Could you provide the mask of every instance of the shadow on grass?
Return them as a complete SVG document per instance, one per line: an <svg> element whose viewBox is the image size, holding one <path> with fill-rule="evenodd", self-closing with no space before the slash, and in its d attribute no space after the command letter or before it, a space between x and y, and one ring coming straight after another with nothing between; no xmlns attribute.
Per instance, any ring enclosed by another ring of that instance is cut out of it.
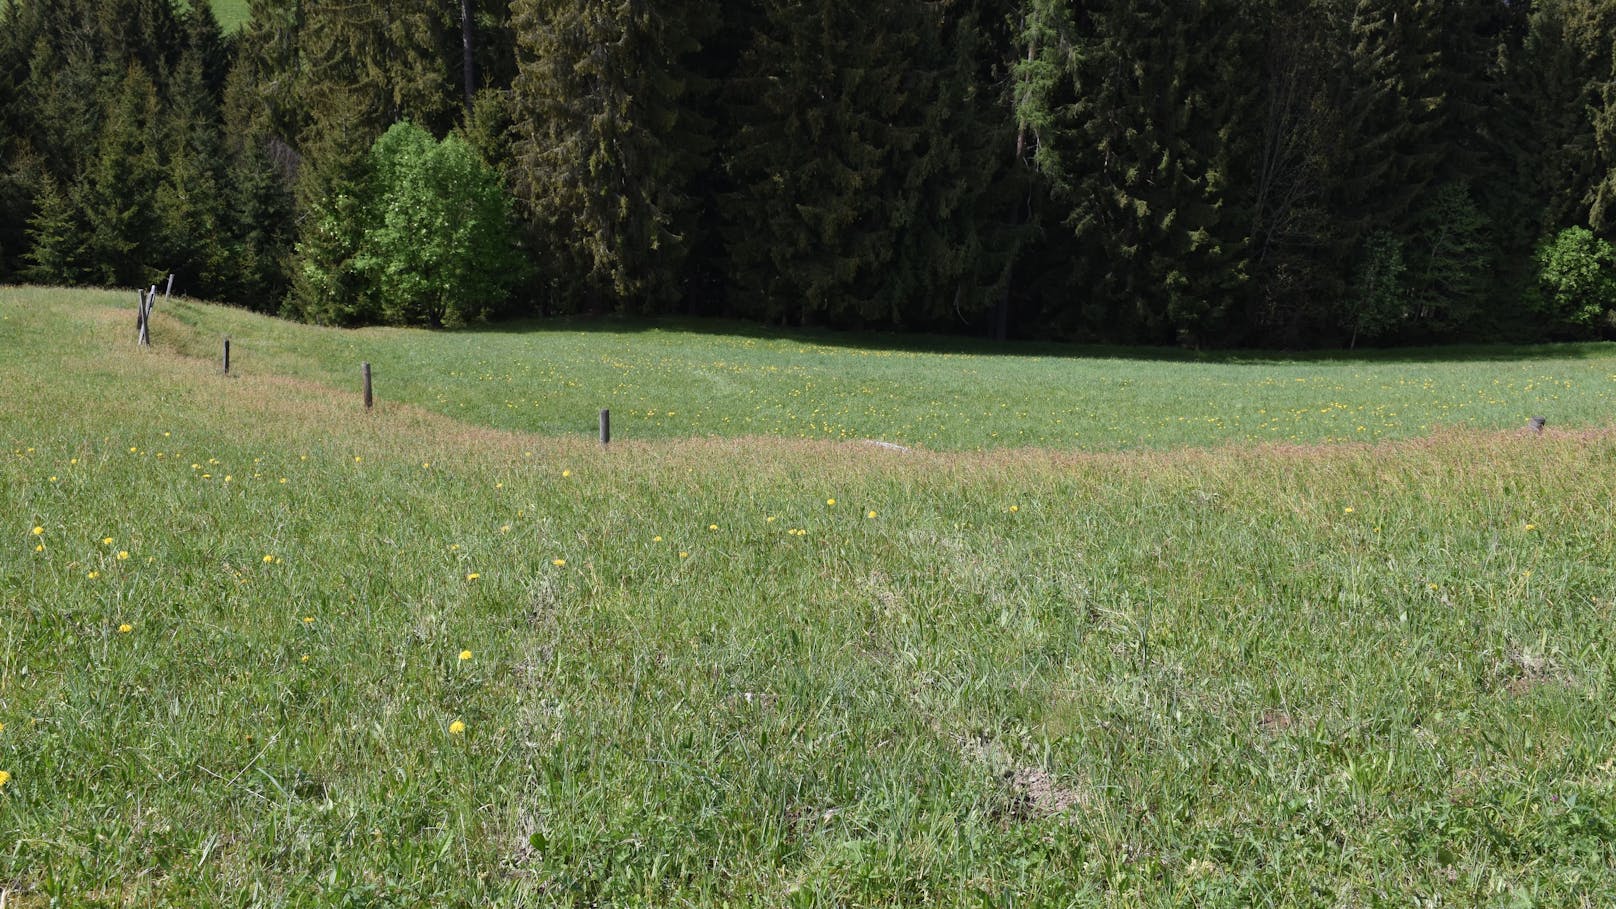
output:
<svg viewBox="0 0 1616 909"><path fill-rule="evenodd" d="M1616 342L1575 342L1520 344L1482 344L1346 350L1288 351L1246 349L1199 351L1176 348L1015 340L1005 342L937 334L832 330L821 328L779 328L731 319L684 317L569 316L533 317L481 323L457 330L462 334L500 334L585 333L628 336L656 333L705 335L780 343L792 343L844 349L999 358L1096 359L1229 365L1304 363L1421 364L1508 362L1527 360L1576 360L1616 358Z"/></svg>

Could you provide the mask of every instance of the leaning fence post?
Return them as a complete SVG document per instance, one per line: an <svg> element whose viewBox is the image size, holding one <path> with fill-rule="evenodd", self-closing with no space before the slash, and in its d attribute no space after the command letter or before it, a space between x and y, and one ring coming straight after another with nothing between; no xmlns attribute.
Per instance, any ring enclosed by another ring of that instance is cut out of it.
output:
<svg viewBox="0 0 1616 909"><path fill-rule="evenodd" d="M167 285L164 296L165 307L168 305L174 281L175 275L170 273L167 279Z"/></svg>
<svg viewBox="0 0 1616 909"><path fill-rule="evenodd" d="M363 386L363 396L364 406L367 411L373 408L372 379L371 363L365 362L362 364Z"/></svg>
<svg viewBox="0 0 1616 909"><path fill-rule="evenodd" d="M155 299L155 285L151 285L149 292L142 292L140 315L138 323L138 345L145 347L150 346L150 336L149 327L152 305Z"/></svg>

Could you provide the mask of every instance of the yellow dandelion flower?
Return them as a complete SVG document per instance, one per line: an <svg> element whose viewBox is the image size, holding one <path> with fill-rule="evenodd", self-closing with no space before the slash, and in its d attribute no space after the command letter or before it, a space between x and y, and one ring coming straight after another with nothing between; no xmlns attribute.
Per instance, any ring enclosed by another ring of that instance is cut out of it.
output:
<svg viewBox="0 0 1616 909"><path fill-rule="evenodd" d="M43 552L44 548L42 544L37 544L34 549L35 552Z"/></svg>
<svg viewBox="0 0 1616 909"><path fill-rule="evenodd" d="M480 573L473 572L466 575L466 581L477 581L480 577Z"/></svg>
<svg viewBox="0 0 1616 909"><path fill-rule="evenodd" d="M128 551L120 550L117 554L116 558L120 561L129 559L129 555Z"/></svg>
<svg viewBox="0 0 1616 909"><path fill-rule="evenodd" d="M315 619L313 616L305 616L302 620L305 625L314 623Z"/></svg>
<svg viewBox="0 0 1616 909"><path fill-rule="evenodd" d="M681 551L678 556L682 559L688 558L690 554L686 551Z"/></svg>
<svg viewBox="0 0 1616 909"><path fill-rule="evenodd" d="M835 498L828 498L826 501L826 505L831 507L835 506L836 502Z"/></svg>
<svg viewBox="0 0 1616 909"><path fill-rule="evenodd" d="M708 528L710 532L711 531L716 531L719 529L717 524L710 524Z"/></svg>
<svg viewBox="0 0 1616 909"><path fill-rule="evenodd" d="M460 720L454 720L449 727L449 731L451 735L460 735L464 733L466 727L464 722Z"/></svg>
<svg viewBox="0 0 1616 909"><path fill-rule="evenodd" d="M1010 513L1019 513L1019 505L1011 505L1008 509Z"/></svg>
<svg viewBox="0 0 1616 909"><path fill-rule="evenodd" d="M457 551L461 548L460 544L457 543L449 545L449 551Z"/></svg>
<svg viewBox="0 0 1616 909"><path fill-rule="evenodd" d="M310 658L309 654L305 654L300 657L300 662L305 664L309 662Z"/></svg>
<svg viewBox="0 0 1616 909"><path fill-rule="evenodd" d="M1350 506L1348 506L1343 509L1343 514L1350 514L1354 513L1355 509Z"/></svg>
<svg viewBox="0 0 1616 909"><path fill-rule="evenodd" d="M0 770L0 788L3 788L11 780L12 776L10 772L2 770Z"/></svg>
<svg viewBox="0 0 1616 909"><path fill-rule="evenodd" d="M97 579L99 576L99 572L92 570L87 573L86 577L89 579Z"/></svg>
<svg viewBox="0 0 1616 909"><path fill-rule="evenodd" d="M1537 525L1533 523L1527 523L1524 528L1525 531L1530 532L1535 530Z"/></svg>
<svg viewBox="0 0 1616 909"><path fill-rule="evenodd" d="M511 529L511 525L507 524L506 525L502 525L499 529L501 533L508 533Z"/></svg>
<svg viewBox="0 0 1616 909"><path fill-rule="evenodd" d="M766 523L773 523L777 521L777 517L772 515L766 518Z"/></svg>
<svg viewBox="0 0 1616 909"><path fill-rule="evenodd" d="M459 661L463 662L472 659L473 654L468 648L460 652L458 656Z"/></svg>
<svg viewBox="0 0 1616 909"><path fill-rule="evenodd" d="M663 542L663 537L659 535L653 537L653 542Z"/></svg>
<svg viewBox="0 0 1616 909"><path fill-rule="evenodd" d="M875 519L877 516L877 512L873 510L867 511L867 519Z"/></svg>
<svg viewBox="0 0 1616 909"><path fill-rule="evenodd" d="M36 536L41 536L44 532L44 528L41 526L36 526L32 528L32 534Z"/></svg>
<svg viewBox="0 0 1616 909"><path fill-rule="evenodd" d="M276 558L273 554L267 554L262 557L262 562L266 564L271 564L275 562Z"/></svg>
<svg viewBox="0 0 1616 909"><path fill-rule="evenodd" d="M53 475L49 477L49 482L54 483L58 482L58 477Z"/></svg>
<svg viewBox="0 0 1616 909"><path fill-rule="evenodd" d="M355 455L353 459L355 463L359 463L363 461L362 456Z"/></svg>
<svg viewBox="0 0 1616 909"><path fill-rule="evenodd" d="M118 626L117 631L120 634L129 634L132 630L132 624L124 623Z"/></svg>
<svg viewBox="0 0 1616 909"><path fill-rule="evenodd" d="M572 473L569 468L562 471L562 477L565 478L571 477Z"/></svg>
<svg viewBox="0 0 1616 909"><path fill-rule="evenodd" d="M109 536L103 538L102 543L109 546L114 542L114 538Z"/></svg>
<svg viewBox="0 0 1616 909"><path fill-rule="evenodd" d="M559 567L563 567L566 565L566 561L561 558L557 558L552 560L552 565Z"/></svg>

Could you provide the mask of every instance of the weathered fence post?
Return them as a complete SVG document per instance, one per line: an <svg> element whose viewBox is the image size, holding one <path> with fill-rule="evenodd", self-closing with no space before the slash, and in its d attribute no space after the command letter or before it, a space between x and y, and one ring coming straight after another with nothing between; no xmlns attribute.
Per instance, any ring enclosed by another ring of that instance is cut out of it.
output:
<svg viewBox="0 0 1616 909"><path fill-rule="evenodd" d="M138 322L139 329L138 334L138 342L141 347L150 347L150 333L149 328L150 316L155 298L155 285L152 285L148 292L142 292L140 314Z"/></svg>
<svg viewBox="0 0 1616 909"><path fill-rule="evenodd" d="M599 413L599 428L600 442L602 446L607 446L610 442L610 413L609 409L602 409Z"/></svg>
<svg viewBox="0 0 1616 909"><path fill-rule="evenodd" d="M229 337L223 338L223 349L222 360L223 374L227 377L230 373L230 366L231 344Z"/></svg>
<svg viewBox="0 0 1616 909"><path fill-rule="evenodd" d="M372 379L371 363L365 362L362 364L363 386L363 394L364 406L367 411L371 410L373 406Z"/></svg>
<svg viewBox="0 0 1616 909"><path fill-rule="evenodd" d="M167 279L167 285L164 297L165 307L168 305L174 281L175 275L170 273Z"/></svg>

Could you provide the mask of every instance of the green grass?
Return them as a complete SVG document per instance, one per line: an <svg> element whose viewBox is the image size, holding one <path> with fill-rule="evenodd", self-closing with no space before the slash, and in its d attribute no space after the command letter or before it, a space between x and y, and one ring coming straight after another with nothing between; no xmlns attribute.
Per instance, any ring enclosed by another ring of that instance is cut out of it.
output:
<svg viewBox="0 0 1616 909"><path fill-rule="evenodd" d="M310 332L197 306L159 319L156 350L138 351L122 296L0 288L0 672L0 881L13 905L1017 905L1597 905L1616 889L1616 712L1612 712L1616 441L1607 432L1445 433L1371 446L1088 454L1014 450L905 453L822 440L703 438L618 445L499 431L401 404L385 368L376 412L314 379L338 361L393 348L400 367L485 358L488 344L529 351L610 342L626 363L704 348L693 333L548 332L509 336ZM243 331L239 378L179 351L219 325ZM775 366L822 356L848 370L864 355L850 348L759 339ZM894 354L920 384L957 362ZM1240 364L1112 363L1116 369L1240 371ZM1450 364L1316 364L1399 376ZM978 395L994 399L993 361L976 356ZM1030 358L1005 369L1084 368ZM1599 354L1534 365L1571 368Z"/></svg>
<svg viewBox="0 0 1616 909"><path fill-rule="evenodd" d="M222 28L227 34L233 32L242 26L250 17L250 6L247 0L212 0L211 4L214 12Z"/></svg>
<svg viewBox="0 0 1616 909"><path fill-rule="evenodd" d="M1424 435L1442 428L1515 429L1540 414L1554 426L1604 426L1616 415L1616 344L1383 353L1371 358L1218 356L1187 359L1142 353L1088 357L1060 347L917 344L876 336L776 335L738 327L726 335L687 326L604 321L539 323L507 330L441 334L396 329L320 330L223 308L182 302L172 306L168 340L196 357L217 357L221 336L229 335L238 369L296 376L347 391L357 389L360 361L372 361L379 395L480 425L550 435L591 433L599 408L611 409L615 433L626 439L761 435L816 440L878 439L943 451L1028 446L1096 450L1251 443L1367 442Z"/></svg>

